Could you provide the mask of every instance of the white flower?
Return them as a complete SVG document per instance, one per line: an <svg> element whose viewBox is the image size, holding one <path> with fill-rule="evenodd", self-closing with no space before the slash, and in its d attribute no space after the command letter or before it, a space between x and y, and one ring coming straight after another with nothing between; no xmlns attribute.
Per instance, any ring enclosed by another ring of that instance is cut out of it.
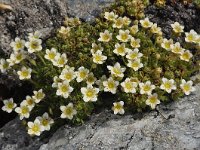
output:
<svg viewBox="0 0 200 150"><path fill-rule="evenodd" d="M112 40L112 32L111 34L108 30L104 30L106 31L100 33L100 38L98 40L102 42L110 42L108 41Z"/></svg>
<svg viewBox="0 0 200 150"><path fill-rule="evenodd" d="M43 127L38 119L35 119L34 122L28 122L28 133L29 135L33 135L40 136L40 134L44 131L44 127Z"/></svg>
<svg viewBox="0 0 200 150"><path fill-rule="evenodd" d="M182 81L180 85L181 88L186 95L190 95L191 92L195 91L195 88L191 85L193 85L193 82L192 81L188 81L186 82L183 78Z"/></svg>
<svg viewBox="0 0 200 150"><path fill-rule="evenodd" d="M135 35L139 30L138 27L138 25L132 25L134 26L130 27L130 30L131 34Z"/></svg>
<svg viewBox="0 0 200 150"><path fill-rule="evenodd" d="M74 89L70 86L68 81L65 81L61 83L58 83L58 88L56 94L56 95L61 96L65 97L63 98L68 98L70 94L73 90Z"/></svg>
<svg viewBox="0 0 200 150"><path fill-rule="evenodd" d="M25 55L24 51L17 51L19 52L15 52L11 54L9 59L7 59L7 63L8 62L10 66L12 66L16 64L19 64L24 58L25 60Z"/></svg>
<svg viewBox="0 0 200 150"><path fill-rule="evenodd" d="M93 73L91 73L93 72L89 73L88 78L87 76L86 83L89 85L93 85L96 81L97 80Z"/></svg>
<svg viewBox="0 0 200 150"><path fill-rule="evenodd" d="M174 53L178 54L182 54L184 51L184 50L181 46L179 42L175 42L177 43L171 45L171 51Z"/></svg>
<svg viewBox="0 0 200 150"><path fill-rule="evenodd" d="M93 85L88 85L87 87L83 87L81 88L81 92L83 95L83 99L85 102L89 102L89 101L93 102L97 101L98 93L99 93L99 89L92 86Z"/></svg>
<svg viewBox="0 0 200 150"><path fill-rule="evenodd" d="M163 42L161 43L161 47L169 51L171 48L172 43L173 45L173 40L172 39L166 40L168 39L163 39Z"/></svg>
<svg viewBox="0 0 200 150"><path fill-rule="evenodd" d="M97 52L98 51L103 51L103 46L102 48L101 44L96 45L98 44L95 43L92 43L92 47L91 52L93 54Z"/></svg>
<svg viewBox="0 0 200 150"><path fill-rule="evenodd" d="M113 28L118 28L119 29L123 27L124 23L124 19L121 17L118 18L114 20Z"/></svg>
<svg viewBox="0 0 200 150"><path fill-rule="evenodd" d="M36 120L37 118L40 122L41 126L43 126L44 130L49 131L51 126L54 122L54 120L53 119L49 117L48 113L45 112L42 116L43 117L37 117Z"/></svg>
<svg viewBox="0 0 200 150"><path fill-rule="evenodd" d="M121 85L123 88L125 93L136 93L137 82L136 84L136 82L132 82L130 78L126 78L126 80L125 81L121 83Z"/></svg>
<svg viewBox="0 0 200 150"><path fill-rule="evenodd" d="M68 36L71 30L71 29L72 28L68 27L61 26L61 27L58 32L62 35L64 36Z"/></svg>
<svg viewBox="0 0 200 150"><path fill-rule="evenodd" d="M180 23L176 22L173 24L171 24L171 26L174 32L176 33L180 33L184 32L184 26L180 25Z"/></svg>
<svg viewBox="0 0 200 150"><path fill-rule="evenodd" d="M124 73L126 69L127 68L122 68L120 64L120 63L117 62L117 64L116 62L114 66L107 66L108 70L110 71L112 75L116 77L119 77L123 78L124 77Z"/></svg>
<svg viewBox="0 0 200 150"><path fill-rule="evenodd" d="M145 18L144 20L140 20L141 26L144 28L150 28L153 24L153 23L149 21L149 18Z"/></svg>
<svg viewBox="0 0 200 150"><path fill-rule="evenodd" d="M77 112L74 107L72 103L70 103L66 106L60 106L60 110L62 111L61 118L64 118L62 119L66 118L71 120L72 118L73 120L73 116L77 114Z"/></svg>
<svg viewBox="0 0 200 150"><path fill-rule="evenodd" d="M32 70L31 68L22 67L20 71L17 71L17 73L19 76L19 78L20 80L29 79L31 78L31 74Z"/></svg>
<svg viewBox="0 0 200 150"><path fill-rule="evenodd" d="M136 48L136 50L135 48L132 52L132 50L128 52L128 54L126 56L127 59L134 60L139 59L144 55L138 51L140 50Z"/></svg>
<svg viewBox="0 0 200 150"><path fill-rule="evenodd" d="M87 78L89 73L89 70L87 69L82 66L83 67L80 67L76 73L77 79L76 77L77 82L81 82Z"/></svg>
<svg viewBox="0 0 200 150"><path fill-rule="evenodd" d="M61 83L63 81L61 79L56 76L53 78L54 83L53 81L52 87L54 88L58 87L58 83Z"/></svg>
<svg viewBox="0 0 200 150"><path fill-rule="evenodd" d="M140 61L140 59L135 59L137 60L128 60L128 62L127 66L131 68L135 71L138 71L141 67L142 69L143 65Z"/></svg>
<svg viewBox="0 0 200 150"><path fill-rule="evenodd" d="M44 100L45 94L42 89L41 89L37 91L33 91L34 94L33 97L35 99L35 103L39 103L43 98Z"/></svg>
<svg viewBox="0 0 200 150"><path fill-rule="evenodd" d="M117 15L113 12L105 12L104 17L106 19L110 21L113 21L119 16Z"/></svg>
<svg viewBox="0 0 200 150"><path fill-rule="evenodd" d="M186 35L185 40L186 42L190 42L190 43L194 42L195 43L198 37L198 35L194 30L190 30L189 34L188 32L185 32L185 37Z"/></svg>
<svg viewBox="0 0 200 150"><path fill-rule="evenodd" d="M42 34L40 31L36 31L33 33L29 33L29 37L28 35L29 40L33 39L37 39L41 38Z"/></svg>
<svg viewBox="0 0 200 150"><path fill-rule="evenodd" d="M124 18L123 16L123 24L127 26L129 26L131 22L130 18L129 18L125 16Z"/></svg>
<svg viewBox="0 0 200 150"><path fill-rule="evenodd" d="M29 53L32 53L37 52L42 50L42 46L41 43L42 45L42 40L40 39L33 38L31 39L30 40L30 41L25 43L25 45L27 48Z"/></svg>
<svg viewBox="0 0 200 150"><path fill-rule="evenodd" d="M131 41L130 43L133 48L139 48L140 46L141 39L140 41L140 39L136 39L133 37L132 36Z"/></svg>
<svg viewBox="0 0 200 150"><path fill-rule="evenodd" d="M68 60L67 61L67 57L65 53L64 53L61 55L57 53L57 54L53 62L53 65L61 68L62 67L64 67Z"/></svg>
<svg viewBox="0 0 200 150"><path fill-rule="evenodd" d="M103 64L107 58L107 56L105 56L101 53L103 52L99 50L97 52L92 54L93 58L93 62L97 64Z"/></svg>
<svg viewBox="0 0 200 150"><path fill-rule="evenodd" d="M103 75L100 79L95 82L98 86L99 90L102 91L104 90L103 82L107 80L107 79L106 75Z"/></svg>
<svg viewBox="0 0 200 150"><path fill-rule="evenodd" d="M159 28L155 22L151 27L150 31L155 34L162 35L162 32L160 26Z"/></svg>
<svg viewBox="0 0 200 150"><path fill-rule="evenodd" d="M107 81L103 81L104 91L107 92L111 92L112 94L116 94L117 88L117 87L119 84L119 82L114 80L111 76L110 79L109 77Z"/></svg>
<svg viewBox="0 0 200 150"><path fill-rule="evenodd" d="M151 95L153 90L156 88L155 85L151 84L151 82L149 81L144 82L146 83L139 83L140 90L140 94L144 94Z"/></svg>
<svg viewBox="0 0 200 150"><path fill-rule="evenodd" d="M160 104L160 99L159 101L158 96L155 92L153 95L149 95L147 100L146 101L146 105L148 105L152 108L150 109L155 109L156 105Z"/></svg>
<svg viewBox="0 0 200 150"><path fill-rule="evenodd" d="M21 50L23 50L25 45L25 41L20 39L21 38L16 37L15 40L16 41L11 42L10 46L12 47L15 52Z"/></svg>
<svg viewBox="0 0 200 150"><path fill-rule="evenodd" d="M123 106L124 106L124 102L122 101L118 102L113 103L113 105L112 109L114 112L114 114L124 114L125 112Z"/></svg>
<svg viewBox="0 0 200 150"><path fill-rule="evenodd" d="M5 73L10 67L8 62L6 62L8 61L4 59L0 59L0 69L2 73Z"/></svg>
<svg viewBox="0 0 200 150"><path fill-rule="evenodd" d="M21 105L28 106L30 110L30 111L34 108L35 104L35 99L33 97L27 96L26 95L26 99L21 102Z"/></svg>
<svg viewBox="0 0 200 150"><path fill-rule="evenodd" d="M3 105L2 110L7 112L10 113L11 113L16 106L17 106L16 103L13 102L13 98L11 98L7 100L3 100L4 106Z"/></svg>
<svg viewBox="0 0 200 150"><path fill-rule="evenodd" d="M29 109L31 108L26 105L23 104L25 103L21 103L19 108L18 106L15 110L15 113L16 111L19 115L20 116L20 120L22 120L24 118L29 118L31 109Z"/></svg>
<svg viewBox="0 0 200 150"><path fill-rule="evenodd" d="M123 56L127 55L126 54L129 50L130 49L126 48L124 43L121 44L117 43L115 44L115 48L113 52L117 55Z"/></svg>
<svg viewBox="0 0 200 150"><path fill-rule="evenodd" d="M119 30L119 35L116 36L117 39L122 42L128 42L129 40L130 38L131 40L131 35L129 35L130 31L128 30L123 31L125 30Z"/></svg>
<svg viewBox="0 0 200 150"><path fill-rule="evenodd" d="M46 52L45 57L44 55L45 59L52 61L54 60L57 55L57 50L55 48L51 48L51 50L47 49Z"/></svg>
<svg viewBox="0 0 200 150"><path fill-rule="evenodd" d="M182 60L189 62L189 60L193 57L192 53L188 50L187 50L183 52L182 51L180 58Z"/></svg>
<svg viewBox="0 0 200 150"><path fill-rule="evenodd" d="M176 88L175 81L172 79L170 79L170 80L166 78L162 78L162 83L160 87L160 89L162 89L166 91L167 93L171 93L172 90L176 90Z"/></svg>
<svg viewBox="0 0 200 150"><path fill-rule="evenodd" d="M65 80L69 82L70 82L76 78L76 74L74 70L74 67L70 67L69 66L65 67L62 71L60 76L59 77L60 79Z"/></svg>

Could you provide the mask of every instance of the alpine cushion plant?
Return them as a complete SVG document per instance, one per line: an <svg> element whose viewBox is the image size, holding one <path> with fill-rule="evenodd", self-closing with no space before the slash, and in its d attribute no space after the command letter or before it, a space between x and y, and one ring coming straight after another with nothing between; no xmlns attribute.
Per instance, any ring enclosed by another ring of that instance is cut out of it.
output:
<svg viewBox="0 0 200 150"><path fill-rule="evenodd" d="M79 124L94 112L101 108L108 107L113 110L114 114L122 114L150 109L155 109L158 104L163 103L172 99L174 100L182 96L191 94L195 89L190 77L199 70L199 64L198 60L200 52L197 49L200 44L200 35L193 30L185 33L183 26L176 22L171 25L174 34L173 39L167 39L163 37L162 30L156 23L151 22L149 18L145 18L138 20L127 12L120 9L113 9L111 12L106 11L102 17L96 19L96 23L92 25L81 21L77 18L66 18L64 25L58 31L56 36L47 40L42 46L41 34L37 31L28 35L28 42L17 38L11 44L13 52L8 59L1 59L0 64L0 69L2 73L14 74L18 75L20 80L29 80L34 86L35 90L32 95L27 95L25 99L19 104L15 104L12 98L8 100L3 101L5 105L2 109L10 114L14 109L19 115L21 120L26 120L29 134L38 136L45 131L49 131L52 125L57 126L67 122L72 123ZM185 38L185 42L181 43L177 39L183 35Z"/></svg>

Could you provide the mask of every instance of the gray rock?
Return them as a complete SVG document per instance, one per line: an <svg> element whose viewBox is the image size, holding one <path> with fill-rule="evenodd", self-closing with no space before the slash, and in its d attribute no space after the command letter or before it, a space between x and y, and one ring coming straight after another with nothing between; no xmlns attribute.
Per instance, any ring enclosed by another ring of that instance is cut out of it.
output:
<svg viewBox="0 0 200 150"><path fill-rule="evenodd" d="M159 150L163 150L167 149L178 150L186 149L189 150L200 149L200 84L196 86L196 92L189 96L183 98L179 101L174 102L167 105L166 106L162 105L159 106L157 112L153 111L149 113L146 113L142 119L133 119L139 117L130 115L120 116L113 115L111 111L106 111L99 114L95 115L84 125L77 127L70 127L66 125L57 131L49 141L48 143L41 146L39 150L71 150L80 149L84 150L113 149L122 149L139 150L144 149L148 150L152 149Z"/></svg>
<svg viewBox="0 0 200 150"><path fill-rule="evenodd" d="M25 126L23 126L21 121L17 118L8 123L2 128L0 130L0 149L3 150L35 150L39 148L42 143L39 139L40 138L31 138L27 133Z"/></svg>
<svg viewBox="0 0 200 150"><path fill-rule="evenodd" d="M10 12L6 11L1 13L0 18L0 51L1 49L5 52L10 53L11 49L9 43L17 36L24 38L28 34L26 33L32 32L36 30L40 30L44 34L43 39L45 39L49 37L52 30L60 26L65 16L69 15L70 16L75 16L87 21L94 21L94 17L98 15L102 9L107 6L115 0L16 0L0 0L0 2L11 5L14 10Z"/></svg>

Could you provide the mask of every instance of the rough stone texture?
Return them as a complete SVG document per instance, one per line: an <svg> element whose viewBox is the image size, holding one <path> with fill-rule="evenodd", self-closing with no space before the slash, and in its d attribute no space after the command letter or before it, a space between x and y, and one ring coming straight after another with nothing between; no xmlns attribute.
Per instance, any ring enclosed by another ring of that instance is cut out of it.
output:
<svg viewBox="0 0 200 150"><path fill-rule="evenodd" d="M78 127L71 128L67 126L63 127L57 131L47 144L41 146L40 150L66 150L79 149L86 150L90 149L94 150L101 149L122 149L139 150L143 149L148 150L154 149L155 150L166 150L170 149L175 150L182 150L184 149L189 150L200 149L200 84L196 86L196 92L190 96L182 98L180 101L174 102L168 105L164 106L163 105L159 106L158 111L152 111L151 113L147 113L140 119L133 119L139 117L137 116L128 115L124 116L116 116L111 113L107 111L94 116L92 118L89 122L82 126Z"/></svg>
<svg viewBox="0 0 200 150"><path fill-rule="evenodd" d="M24 126L22 126L22 122L17 118L18 119L15 119L6 124L3 128L0 129L0 149L3 150L37 150L42 143L39 140L39 138L34 138L32 139L26 132L26 130Z"/></svg>
<svg viewBox="0 0 200 150"><path fill-rule="evenodd" d="M27 33L32 32L36 30L40 30L43 34L44 39L50 36L51 31L61 25L63 18L68 15L71 16L75 16L87 21L94 21L94 16L98 15L102 8L107 6L115 0L16 0L0 0L0 2L11 5L14 11L8 12L0 12L0 49L9 53L10 49L9 43L17 36L23 37L24 38Z"/></svg>
<svg viewBox="0 0 200 150"><path fill-rule="evenodd" d="M70 127L67 125L61 128L50 138L48 143L46 144L37 138L32 139L26 134L26 130L21 124L19 120L15 119L9 123L0 130L0 149L4 150L74 150L78 149L85 150L112 149L116 149L143 150L141 149L150 150L152 149L157 150L184 150L182 149L191 150L200 149L200 83L196 87L196 91L191 95L183 98L179 101L174 102L167 105L160 105L157 110L152 112L143 114L127 115L122 116L114 115L109 111L102 112L91 117L90 121L86 122L85 125L74 127Z"/></svg>
<svg viewBox="0 0 200 150"><path fill-rule="evenodd" d="M171 36L171 28L170 24L175 23L173 22L178 22L186 27L185 28L184 30L188 32L189 31L192 29L193 29L198 33L200 33L200 29L199 25L200 21L200 9L195 6L194 4L184 5L180 3L171 3L170 0L167 0L167 5L164 7L157 7L154 5L150 5L145 11L146 16L149 17L151 21L158 24L158 26L162 27L162 31L164 32L164 36L168 38L172 37Z"/></svg>

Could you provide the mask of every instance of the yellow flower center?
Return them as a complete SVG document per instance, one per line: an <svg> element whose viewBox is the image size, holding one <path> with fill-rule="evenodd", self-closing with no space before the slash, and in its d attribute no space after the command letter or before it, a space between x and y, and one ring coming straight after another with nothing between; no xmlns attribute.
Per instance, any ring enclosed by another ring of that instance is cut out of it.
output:
<svg viewBox="0 0 200 150"><path fill-rule="evenodd" d="M87 91L86 94L87 97L93 97L94 93L95 92L91 89Z"/></svg>
<svg viewBox="0 0 200 150"><path fill-rule="evenodd" d="M122 73L121 72L119 68L113 68L113 72L118 75Z"/></svg>
<svg viewBox="0 0 200 150"><path fill-rule="evenodd" d="M123 24L122 19L117 19L115 23L115 24L117 27L121 27Z"/></svg>
<svg viewBox="0 0 200 150"><path fill-rule="evenodd" d="M194 36L191 34L190 33L187 37L189 41L193 41L194 40Z"/></svg>
<svg viewBox="0 0 200 150"><path fill-rule="evenodd" d="M42 119L41 123L42 123L43 126L47 126L49 123L48 119Z"/></svg>
<svg viewBox="0 0 200 150"><path fill-rule="evenodd" d="M44 95L42 92L38 92L36 95L37 100L38 99L42 99Z"/></svg>
<svg viewBox="0 0 200 150"><path fill-rule="evenodd" d="M164 82L164 87L167 89L171 89L172 85L170 82L166 82L165 84Z"/></svg>
<svg viewBox="0 0 200 150"><path fill-rule="evenodd" d="M185 84L183 87L184 90L186 91L190 91L190 85L189 84Z"/></svg>
<svg viewBox="0 0 200 150"><path fill-rule="evenodd" d="M11 109L15 106L14 105L12 102L8 102L7 104L7 108L10 109Z"/></svg>
<svg viewBox="0 0 200 150"><path fill-rule="evenodd" d="M55 58L56 54L54 52L50 52L48 55L51 60Z"/></svg>
<svg viewBox="0 0 200 150"><path fill-rule="evenodd" d="M157 97L155 96L151 96L149 99L150 103L155 104L157 100Z"/></svg>
<svg viewBox="0 0 200 150"><path fill-rule="evenodd" d="M85 71L81 71L80 73L80 77L83 78L85 78L87 74Z"/></svg>
<svg viewBox="0 0 200 150"><path fill-rule="evenodd" d="M61 90L63 93L68 92L69 88L67 85L63 85L61 88Z"/></svg>
<svg viewBox="0 0 200 150"><path fill-rule="evenodd" d="M27 114L29 111L28 107L27 106L23 106L21 109L21 113L23 114Z"/></svg>
<svg viewBox="0 0 200 150"><path fill-rule="evenodd" d="M110 38L109 34L103 34L102 38L104 41L108 41Z"/></svg>
<svg viewBox="0 0 200 150"><path fill-rule="evenodd" d="M21 74L23 77L27 77L29 74L30 73L26 70L25 70L21 72Z"/></svg>
<svg viewBox="0 0 200 150"><path fill-rule="evenodd" d="M169 49L171 44L170 42L165 42L165 48Z"/></svg>
<svg viewBox="0 0 200 150"><path fill-rule="evenodd" d="M16 44L16 48L19 49L21 49L23 45L22 44L21 42L17 42Z"/></svg>
<svg viewBox="0 0 200 150"><path fill-rule="evenodd" d="M151 90L151 86L149 85L144 85L143 90L146 92Z"/></svg>
<svg viewBox="0 0 200 150"><path fill-rule="evenodd" d="M73 111L72 107L69 107L65 109L64 113L67 115L71 115Z"/></svg>
<svg viewBox="0 0 200 150"><path fill-rule="evenodd" d="M30 47L33 49L37 49L39 45L39 43L35 41L32 41Z"/></svg>
<svg viewBox="0 0 200 150"><path fill-rule="evenodd" d="M66 73L64 77L65 77L66 80L68 80L72 79L72 74L70 73Z"/></svg>
<svg viewBox="0 0 200 150"><path fill-rule="evenodd" d="M32 128L32 131L35 132L35 133L40 131L40 128L38 124L34 124Z"/></svg>
<svg viewBox="0 0 200 150"><path fill-rule="evenodd" d="M9 64L7 62L2 65L3 69L7 69L9 66Z"/></svg>
<svg viewBox="0 0 200 150"><path fill-rule="evenodd" d="M18 54L17 56L16 54L16 59L18 60L22 60L22 54Z"/></svg>
<svg viewBox="0 0 200 150"><path fill-rule="evenodd" d="M32 99L28 99L27 102L28 105L33 105L34 104L34 100Z"/></svg>
<svg viewBox="0 0 200 150"><path fill-rule="evenodd" d="M130 82L126 82L128 83L125 83L125 88L129 90L131 90L133 87L131 83Z"/></svg>
<svg viewBox="0 0 200 150"><path fill-rule="evenodd" d="M125 41L128 39L128 34L127 33L123 33L122 35L121 33L121 38L124 42Z"/></svg>
<svg viewBox="0 0 200 150"><path fill-rule="evenodd" d="M184 53L183 52L182 57L184 60L189 60L190 58L190 57L189 53Z"/></svg>
<svg viewBox="0 0 200 150"><path fill-rule="evenodd" d="M130 58L133 59L137 58L138 54L139 53L133 52L135 53L131 53Z"/></svg>
<svg viewBox="0 0 200 150"><path fill-rule="evenodd" d="M124 53L125 51L125 47L123 46L119 46L117 49L118 53Z"/></svg>
<svg viewBox="0 0 200 150"><path fill-rule="evenodd" d="M96 54L95 59L98 63L99 60L100 62L102 58L101 55L97 55Z"/></svg>
<svg viewBox="0 0 200 150"><path fill-rule="evenodd" d="M108 87L111 89L113 89L115 86L114 82L108 82Z"/></svg>
<svg viewBox="0 0 200 150"><path fill-rule="evenodd" d="M117 104L113 107L118 110L119 110L123 108L120 103L115 103Z"/></svg>
<svg viewBox="0 0 200 150"><path fill-rule="evenodd" d="M148 27L150 25L148 21L144 21L143 25L144 27Z"/></svg>
<svg viewBox="0 0 200 150"><path fill-rule="evenodd" d="M64 58L60 58L58 61L58 64L63 65L65 62Z"/></svg>
<svg viewBox="0 0 200 150"><path fill-rule="evenodd" d="M137 62L132 62L131 66L133 67L131 68L135 68L139 67L139 63Z"/></svg>

